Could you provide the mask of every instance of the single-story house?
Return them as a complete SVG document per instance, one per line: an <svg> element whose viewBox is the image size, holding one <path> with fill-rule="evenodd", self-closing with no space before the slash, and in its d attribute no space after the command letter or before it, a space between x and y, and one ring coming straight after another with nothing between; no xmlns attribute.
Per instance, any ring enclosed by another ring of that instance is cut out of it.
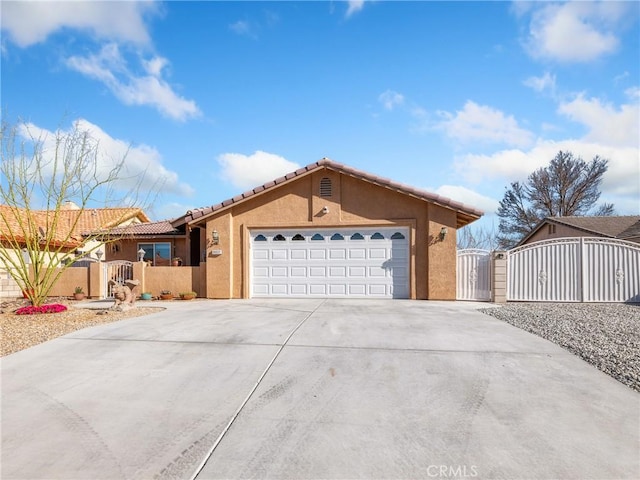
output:
<svg viewBox="0 0 640 480"><path fill-rule="evenodd" d="M640 243L640 215L632 215L628 216L581 216L547 217L540 222L531 232L519 242L517 246L523 245L539 241L567 237L596 237L611 238Z"/></svg>
<svg viewBox="0 0 640 480"><path fill-rule="evenodd" d="M103 254L104 246L95 238L88 239L87 235L96 231L113 229L115 227L149 222L150 220L141 208L129 207L103 208L88 208L82 209L72 202L67 200L60 208L58 212L42 210L27 210L18 207L6 205L0 205L0 248L14 251L9 254L22 254L15 247L25 247L29 241L35 237L50 238L50 243L47 247L50 251L59 249L62 256L74 256L90 251L95 252L99 251ZM56 230L49 235L45 232L48 227L55 223ZM30 214L33 222L26 222Z"/></svg>
<svg viewBox="0 0 640 480"><path fill-rule="evenodd" d="M456 299L456 230L480 218L483 213L477 209L443 197L358 170L325 158L298 170L213 206L190 211L172 223L175 228L185 224L188 232L200 233L200 237L190 250L201 249L206 260L206 297L219 299L263 297L365 297L452 300Z"/></svg>

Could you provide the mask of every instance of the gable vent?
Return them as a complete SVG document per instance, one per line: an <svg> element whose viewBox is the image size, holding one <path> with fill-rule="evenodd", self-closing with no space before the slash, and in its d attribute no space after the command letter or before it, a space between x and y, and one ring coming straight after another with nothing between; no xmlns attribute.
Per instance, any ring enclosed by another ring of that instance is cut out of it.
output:
<svg viewBox="0 0 640 480"><path fill-rule="evenodd" d="M320 180L320 196L323 197L331 197L332 195L332 184L331 179L325 177Z"/></svg>

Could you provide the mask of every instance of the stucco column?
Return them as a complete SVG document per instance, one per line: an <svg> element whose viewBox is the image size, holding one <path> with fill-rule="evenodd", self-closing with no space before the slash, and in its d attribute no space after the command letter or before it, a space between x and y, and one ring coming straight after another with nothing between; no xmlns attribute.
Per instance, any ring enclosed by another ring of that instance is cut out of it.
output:
<svg viewBox="0 0 640 480"><path fill-rule="evenodd" d="M143 261L139 262L134 262L133 267L133 280L139 280L140 282L135 293L139 296L142 292L146 292L145 286L145 276L146 262Z"/></svg>
<svg viewBox="0 0 640 480"><path fill-rule="evenodd" d="M103 269L105 268L105 264L102 262L91 262L89 265L89 281L88 296L91 298L95 298L100 299L104 298L104 278Z"/></svg>
<svg viewBox="0 0 640 480"><path fill-rule="evenodd" d="M507 303L507 252L503 251L494 251L492 254L491 287L492 295L491 301L495 303Z"/></svg>

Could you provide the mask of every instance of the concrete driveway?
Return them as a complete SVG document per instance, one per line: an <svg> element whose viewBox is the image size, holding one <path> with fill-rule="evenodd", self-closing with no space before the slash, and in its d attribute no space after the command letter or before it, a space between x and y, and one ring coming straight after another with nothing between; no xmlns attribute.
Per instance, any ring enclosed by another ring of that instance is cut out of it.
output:
<svg viewBox="0 0 640 480"><path fill-rule="evenodd" d="M323 478L492 478L640 479L640 396L559 347L474 310L479 304L409 301L326 300L221 301L163 302L164 312L80 331L2 359L2 479L155 479L178 478L260 478L310 479Z"/></svg>

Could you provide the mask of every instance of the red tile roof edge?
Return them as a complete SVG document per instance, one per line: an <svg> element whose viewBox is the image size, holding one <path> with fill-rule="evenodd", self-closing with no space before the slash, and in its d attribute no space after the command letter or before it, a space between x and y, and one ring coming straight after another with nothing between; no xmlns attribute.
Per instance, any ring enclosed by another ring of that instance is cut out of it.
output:
<svg viewBox="0 0 640 480"><path fill-rule="evenodd" d="M429 201L455 210L473 217L481 217L484 212L464 204L439 195L385 178L376 176L355 168L335 162L327 158L322 159L276 179L254 188L241 194L214 205L190 210L185 215L172 222L174 226L184 223L189 223L218 211L229 206L240 202L257 194L270 189L292 179L322 168L328 168L353 177L421 199Z"/></svg>

